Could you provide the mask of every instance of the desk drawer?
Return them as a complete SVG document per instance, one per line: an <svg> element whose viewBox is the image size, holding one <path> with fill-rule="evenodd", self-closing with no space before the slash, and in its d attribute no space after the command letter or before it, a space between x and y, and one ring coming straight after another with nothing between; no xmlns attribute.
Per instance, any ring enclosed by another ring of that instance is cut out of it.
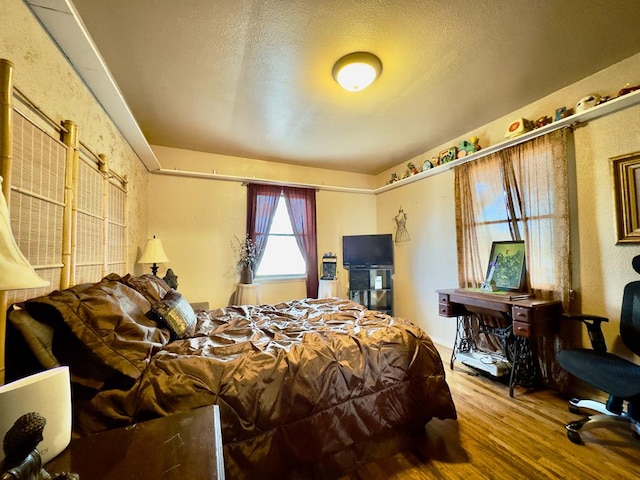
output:
<svg viewBox="0 0 640 480"><path fill-rule="evenodd" d="M439 315L446 317L455 317L460 316L465 314L465 310L463 306L459 304L450 302L449 295L440 293L439 296Z"/></svg>
<svg viewBox="0 0 640 480"><path fill-rule="evenodd" d="M515 336L535 338L550 335L556 332L556 322L551 318L537 320L531 323L517 321L513 320L513 333Z"/></svg>
<svg viewBox="0 0 640 480"><path fill-rule="evenodd" d="M451 317L455 317L461 315L463 314L461 313L457 313L461 310L457 305L445 304L441 304L443 303L439 304L439 314L440 316Z"/></svg>
<svg viewBox="0 0 640 480"><path fill-rule="evenodd" d="M534 336L533 333L535 329L535 325L534 324L516 321L513 321L513 333L515 336L526 337L530 337Z"/></svg>
<svg viewBox="0 0 640 480"><path fill-rule="evenodd" d="M514 324L514 328L516 322L521 322L530 323L534 321L534 313L532 309L516 306L512 306L512 317Z"/></svg>

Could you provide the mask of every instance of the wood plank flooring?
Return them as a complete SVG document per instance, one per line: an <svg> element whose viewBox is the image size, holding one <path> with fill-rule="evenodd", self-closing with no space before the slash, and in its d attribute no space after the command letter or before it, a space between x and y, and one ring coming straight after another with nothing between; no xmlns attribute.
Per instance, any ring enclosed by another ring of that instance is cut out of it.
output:
<svg viewBox="0 0 640 480"><path fill-rule="evenodd" d="M568 411L566 400L549 390L528 390L516 386L514 399L508 396L508 386L477 374L457 363L453 371L448 368L449 349L438 347L446 364L447 378L458 413L458 421L433 419L427 426L427 437L409 451L363 466L339 480L488 479L492 480L579 479L592 479L607 480L640 478L640 440L634 439L631 430L596 429L582 434L583 445L577 445L567 440L564 424L581 417Z"/></svg>

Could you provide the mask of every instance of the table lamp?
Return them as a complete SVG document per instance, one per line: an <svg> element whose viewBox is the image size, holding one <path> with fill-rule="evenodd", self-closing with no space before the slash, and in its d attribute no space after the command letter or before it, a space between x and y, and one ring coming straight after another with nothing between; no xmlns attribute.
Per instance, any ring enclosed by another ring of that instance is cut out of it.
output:
<svg viewBox="0 0 640 480"><path fill-rule="evenodd" d="M151 268L153 275L157 275L158 265L160 263L167 263L169 261L159 238L154 237L148 240L144 251L137 263L142 264L152 264Z"/></svg>

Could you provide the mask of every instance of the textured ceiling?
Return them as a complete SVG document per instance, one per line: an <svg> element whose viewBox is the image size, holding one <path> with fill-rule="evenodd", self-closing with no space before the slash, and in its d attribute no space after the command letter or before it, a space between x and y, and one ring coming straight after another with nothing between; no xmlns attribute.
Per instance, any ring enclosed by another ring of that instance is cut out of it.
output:
<svg viewBox="0 0 640 480"><path fill-rule="evenodd" d="M371 0L181 0L72 0L149 143L192 150L356 172L377 173L446 142L640 51L640 0L448 0L399 1ZM369 89L354 93L343 91L330 76L333 63L346 53L363 50L375 53L383 61L383 74Z"/></svg>

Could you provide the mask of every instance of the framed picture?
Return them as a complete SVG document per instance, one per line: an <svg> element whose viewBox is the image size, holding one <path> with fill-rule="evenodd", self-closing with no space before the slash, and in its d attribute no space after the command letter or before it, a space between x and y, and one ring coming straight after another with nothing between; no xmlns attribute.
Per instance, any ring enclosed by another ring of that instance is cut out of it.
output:
<svg viewBox="0 0 640 480"><path fill-rule="evenodd" d="M617 238L617 244L626 243L640 243L640 152L639 152L611 158L611 167L615 205L615 214Z"/></svg>
<svg viewBox="0 0 640 480"><path fill-rule="evenodd" d="M525 273L525 248L524 241L493 241L485 282L486 285L494 285L496 290L501 291L522 291L524 287Z"/></svg>

